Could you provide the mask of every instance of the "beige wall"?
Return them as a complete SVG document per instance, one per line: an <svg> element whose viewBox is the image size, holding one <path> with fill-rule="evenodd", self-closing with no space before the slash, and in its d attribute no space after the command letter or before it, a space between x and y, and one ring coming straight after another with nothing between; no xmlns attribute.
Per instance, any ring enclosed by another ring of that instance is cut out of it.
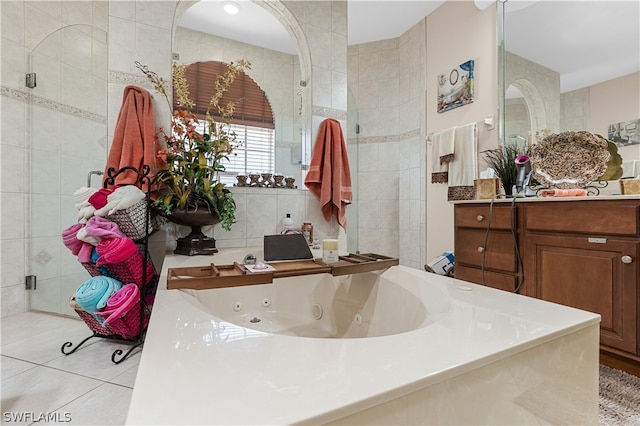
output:
<svg viewBox="0 0 640 426"><path fill-rule="evenodd" d="M640 71L589 87L589 131L606 136L609 124L640 119L640 102L638 101L640 93ZM640 160L640 145L633 145L619 148L619 152L625 161Z"/></svg>
<svg viewBox="0 0 640 426"><path fill-rule="evenodd" d="M426 120L427 134L440 131L455 125L461 125L472 122L482 122L485 117L492 115L497 118L497 51L495 39L496 27L496 10L495 5L480 12L471 1L449 1L429 15L426 20L426 40L427 58L425 74L426 78ZM430 184L431 164L431 146L427 143L426 164L426 216L426 261L431 260L443 252L454 248L453 236L453 204L447 201L447 188L445 184ZM475 99L473 103L439 114L436 109L437 89L437 75L469 59L475 59ZM480 123L478 152L498 145L498 125L492 131ZM481 161L478 168L483 169L484 165Z"/></svg>

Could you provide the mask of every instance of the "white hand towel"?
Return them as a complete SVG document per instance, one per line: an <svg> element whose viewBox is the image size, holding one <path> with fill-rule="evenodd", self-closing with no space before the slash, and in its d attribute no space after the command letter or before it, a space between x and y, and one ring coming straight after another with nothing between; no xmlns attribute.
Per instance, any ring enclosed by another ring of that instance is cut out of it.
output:
<svg viewBox="0 0 640 426"><path fill-rule="evenodd" d="M449 163L448 176L448 186L473 186L477 175L477 126L475 122L460 126L455 129L454 144L454 150L455 154L454 161Z"/></svg>
<svg viewBox="0 0 640 426"><path fill-rule="evenodd" d="M454 140L456 128L455 127L451 127L433 135L432 158L432 172L434 175L448 173L450 162L443 162L442 159L454 155ZM433 178L431 182L435 182ZM440 183L447 181L440 181Z"/></svg>
<svg viewBox="0 0 640 426"><path fill-rule="evenodd" d="M87 203L89 198L98 190L94 188L82 187L73 193L75 204L76 209L80 210Z"/></svg>

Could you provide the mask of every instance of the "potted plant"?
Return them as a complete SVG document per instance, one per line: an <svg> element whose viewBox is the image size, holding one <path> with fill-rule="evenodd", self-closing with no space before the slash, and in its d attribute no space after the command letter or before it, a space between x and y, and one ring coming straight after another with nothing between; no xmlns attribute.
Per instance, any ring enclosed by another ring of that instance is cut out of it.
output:
<svg viewBox="0 0 640 426"><path fill-rule="evenodd" d="M508 143L500 147L490 150L482 151L486 164L495 171L496 175L501 179L503 187L507 196L511 196L513 187L516 183L518 174L517 166L515 161L518 156L526 154L522 150L522 148L515 144L508 144Z"/></svg>
<svg viewBox="0 0 640 426"><path fill-rule="evenodd" d="M225 170L224 162L239 143L236 134L229 128L237 101L221 104L222 96L229 88L239 73L251 67L247 59L229 63L225 73L217 76L213 93L204 117L199 117L190 110L196 105L190 98L188 85L185 76L185 66L174 62L172 66L173 86L178 108L173 111L170 131L160 128L158 138L167 145L157 153L160 169L153 180L159 187L159 194L153 204L169 221L192 227L192 233L184 239L180 239L175 252L181 254L211 254L217 252L214 239L204 236L200 230L202 226L218 223L228 232L236 221L235 215L236 205L231 192L219 179L219 173ZM173 109L169 96L166 81L146 66L136 62L136 66L145 74L157 92L164 97L170 110Z"/></svg>

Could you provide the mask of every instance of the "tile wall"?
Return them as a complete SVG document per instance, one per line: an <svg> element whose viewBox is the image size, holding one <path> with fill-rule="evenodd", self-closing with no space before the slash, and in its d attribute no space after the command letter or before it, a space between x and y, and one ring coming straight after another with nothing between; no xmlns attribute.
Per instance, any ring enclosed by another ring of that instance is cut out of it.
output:
<svg viewBox="0 0 640 426"><path fill-rule="evenodd" d="M402 264L420 269L424 263L424 164L425 154L424 133L424 80L425 52L424 21L421 21L399 38L350 46L348 52L348 77L349 87L354 96L360 133L355 139L357 150L358 214L358 245L361 252L373 252L400 258Z"/></svg>
<svg viewBox="0 0 640 426"><path fill-rule="evenodd" d="M103 169L106 156L107 1L74 2L36 2L2 1L2 130L0 150L2 157L1 177L2 215L1 243L2 269L0 281L2 294L2 317L26 310L27 298L24 289L24 275L37 274L39 293L32 300L34 309L58 311L67 301L69 294L67 283L74 282L84 270L66 251L59 236L62 230L76 221L72 192L86 184L88 170ZM36 88L25 88L26 72L36 72Z"/></svg>
<svg viewBox="0 0 640 426"><path fill-rule="evenodd" d="M563 131L589 129L588 115L589 107L589 88L583 88L560 94L561 106L560 111L561 115L560 120L560 127L559 131Z"/></svg>
<svg viewBox="0 0 640 426"><path fill-rule="evenodd" d="M357 217L359 249L400 257L403 264L421 269L429 254L427 248L437 254L441 252L441 240L451 238L446 228L439 229L427 238L426 203L431 202L430 211L448 211L447 202L436 193L427 200L425 128L427 75L442 71L435 61L431 71L427 63L427 20L422 20L399 38L346 48L346 1L261 2L265 8L280 13L279 18L298 46L300 66L300 79L308 81L309 96L305 106L310 112L303 137L310 147L314 141L320 124L326 118L337 118L346 130L348 89L354 93L362 132L357 139L356 199L360 199ZM94 25L108 33L107 143L111 140L125 85L135 84L152 90L135 67L135 61L141 61L166 79L170 76L170 60L176 33L175 20L187 3L169 1L26 2L22 1L2 1L2 185L2 316L26 310L22 279L26 272L26 259L31 256L26 243L27 182L15 176L23 176L28 159L25 150L28 119L26 98L6 95L11 88L22 92L27 53L41 40L67 23L85 20L87 24L106 15L107 24ZM247 246L261 241L261 235L278 231L281 218L289 211L299 221L312 220L318 235L341 239L341 247L346 248L346 237L334 220L328 223L318 216L317 200L304 191L269 193L245 189L235 191L240 215L237 226L228 234L213 228L220 247ZM495 32L495 20L490 10L483 12L492 19L478 20L478 12L473 4L458 7L456 2L446 2L443 15L456 13L460 19L491 25L491 35ZM466 116L455 121L459 123L475 120L495 111L493 97L485 95L486 101L465 109ZM156 108L156 123L169 122L169 114ZM479 93L495 93L495 84L484 81ZM488 37L486 42L479 40L477 45L495 50ZM433 131L450 124L435 119ZM457 117L458 113L448 113L447 119ZM489 57L484 63L495 63L495 58ZM308 162L310 155L308 151L302 154ZM446 55L459 54L449 49ZM168 234L166 240L171 241L174 235ZM479 31L473 25L468 31ZM8 269L5 259L12 261ZM469 16L460 17L460 10Z"/></svg>
<svg viewBox="0 0 640 426"><path fill-rule="evenodd" d="M529 98L535 100L532 104L530 113L534 121L530 127L537 130L548 129L552 132L558 132L560 128L560 113L561 109L560 98L560 78L559 73L527 60L514 54L507 52L506 57L507 68L509 72L505 82L506 87L517 81L518 86L523 93L528 91Z"/></svg>
<svg viewBox="0 0 640 426"><path fill-rule="evenodd" d="M69 264L74 259L59 259L64 252L58 237L72 218L70 214L60 211L58 218L38 224L45 232L41 247L48 248L44 253L27 238L31 233L31 195L32 182L28 179L32 158L39 158L28 151L31 139L39 143L54 134L46 128L34 127L35 132L44 132L45 138L31 138L32 110L51 126L59 126L60 139L64 139L69 129L95 139L90 125L86 129L71 118L57 124L45 116L48 112L32 107L33 99L24 87L25 73L29 70L28 55L41 41L61 28L75 24L92 25L108 34L107 135L99 138L96 143L110 142L121 105L123 89L131 83L153 90L135 67L135 60L144 63L166 79L170 76L170 62L176 17L187 3L171 1L2 1L2 102L1 185L2 219L1 240L2 270L1 275L2 317L28 310L28 298L23 285L24 276L32 271L30 265L41 261L55 265L55 274L71 271ZM308 89L311 94L305 107L311 112L304 137L310 146L322 121L329 117L339 119L344 126L346 119L346 2L341 1L265 2L265 8L281 13L281 20L299 46L301 65L301 79L309 81ZM311 213L319 211L318 202L305 191L294 191L273 197L273 193L253 193L249 190L241 190L237 197L242 217L231 235L221 235L214 231L220 247L254 245L264 233L277 233L279 221L289 210L301 220L310 219L316 224L316 234L339 238L346 249L346 238L334 220L328 223ZM60 169L50 172L58 176L53 184L62 193L85 183L87 163L82 164L82 173L76 172L79 167L72 157L87 158L92 163L108 151L109 147L85 151L86 146L78 147L67 145L58 152ZM60 306L68 296L57 277L57 286L39 290L52 305ZM47 201L48 191L52 191L50 179L36 205L52 208ZM67 107L81 105L89 93L87 85L82 92L82 99L65 99ZM155 110L157 123L169 122L169 112ZM50 165L46 148L39 155L43 168ZM40 278L49 279L48 273L37 266ZM69 279L71 287L77 287L77 279ZM173 236L170 232L165 239L171 241ZM42 82L41 89L45 90L49 87ZM65 90L63 96L73 92ZM305 154L307 162L311 152Z"/></svg>

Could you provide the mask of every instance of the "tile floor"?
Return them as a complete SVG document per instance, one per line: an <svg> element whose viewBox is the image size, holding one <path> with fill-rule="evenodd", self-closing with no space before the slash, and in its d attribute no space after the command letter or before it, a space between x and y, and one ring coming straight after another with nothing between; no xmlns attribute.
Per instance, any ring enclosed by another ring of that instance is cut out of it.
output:
<svg viewBox="0 0 640 426"><path fill-rule="evenodd" d="M81 320L40 313L28 312L1 319L1 400L2 424L68 424L91 425L124 425L140 359L141 349L137 348L120 364L114 364L111 360L112 353L119 348L125 353L130 348L126 344L108 339L92 338L73 354L63 355L60 349L63 343L71 341L74 346L92 333ZM50 413L52 422L43 421L33 422L42 413ZM16 416L24 416L21 420Z"/></svg>

